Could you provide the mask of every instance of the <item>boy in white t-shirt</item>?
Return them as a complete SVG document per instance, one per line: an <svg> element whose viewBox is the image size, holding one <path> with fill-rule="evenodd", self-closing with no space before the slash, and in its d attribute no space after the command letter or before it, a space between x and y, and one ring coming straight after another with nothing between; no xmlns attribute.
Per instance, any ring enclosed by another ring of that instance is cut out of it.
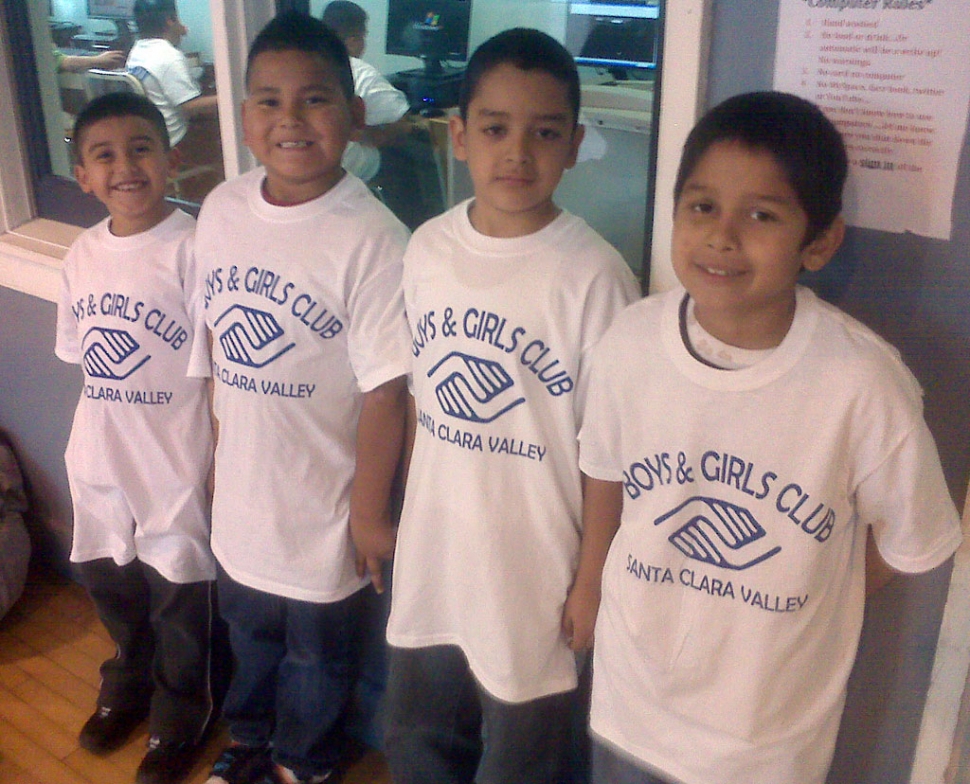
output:
<svg viewBox="0 0 970 784"><path fill-rule="evenodd" d="M827 776L862 623L865 594L899 572L922 572L943 563L961 543L959 523L922 410L921 390L895 350L864 326L796 284L800 270L820 270L839 248L845 228L839 215L848 162L841 136L816 106L796 96L769 92L735 96L709 112L688 136L676 182L672 260L682 288L642 301L621 314L596 349L580 449L582 472L613 501L597 513L602 530L617 530L603 568L602 603L597 621L591 725L595 740L593 772L596 783L822 784Z"/></svg>
<svg viewBox="0 0 970 784"><path fill-rule="evenodd" d="M571 761L571 721L578 700L575 652L589 645L598 596L598 576L577 571L584 531L577 440L585 394L588 353L617 313L640 294L636 280L617 252L579 218L557 208L552 196L565 170L574 164L584 129L578 124L579 82L575 62L562 45L541 31L513 28L483 43L469 60L459 113L450 124L456 158L468 162L475 197L418 228L405 255L404 290L412 340L413 390L417 423L395 563L389 641L392 645L388 686L386 753L397 784L556 782L567 780Z"/></svg>
<svg viewBox="0 0 970 784"><path fill-rule="evenodd" d="M242 117L245 142L262 166L218 187L207 197L200 214L196 248L201 273L205 276L205 320L211 334L217 440L211 545L218 562L219 608L228 625L236 665L224 708L232 742L214 766L211 782L320 782L341 763L346 745L340 731L357 677L368 619L380 609L364 568L380 588L380 561L393 547L388 496L403 444L409 340L400 283L407 229L340 163L345 144L364 119L344 44L318 20L299 13L284 13L271 20L254 40L249 55Z"/></svg>
<svg viewBox="0 0 970 784"><path fill-rule="evenodd" d="M194 219L164 201L167 178L178 157L169 147L165 124L157 108L143 97L115 92L93 101L77 117L73 138L77 158L76 177L83 190L96 196L109 209L110 217L80 235L65 258L55 352L60 359L83 365L84 383L65 457L74 506L73 560L118 651L102 665L97 710L80 731L81 747L102 754L122 745L141 720L149 714L150 747L135 776L138 784L175 784L187 775L212 712L209 671L214 563L210 550L206 480L211 463L212 439L205 380L187 377L197 315L189 311L196 279L192 249Z"/></svg>
<svg viewBox="0 0 970 784"><path fill-rule="evenodd" d="M189 129L189 121L194 117L215 116L217 111L217 99L215 95L203 95L201 86L191 71L186 56L178 47L187 30L179 18L176 0L136 0L133 11L139 32L139 40L135 42L127 58L126 66L141 82L149 98L159 109L165 118L172 147L179 146Z"/></svg>

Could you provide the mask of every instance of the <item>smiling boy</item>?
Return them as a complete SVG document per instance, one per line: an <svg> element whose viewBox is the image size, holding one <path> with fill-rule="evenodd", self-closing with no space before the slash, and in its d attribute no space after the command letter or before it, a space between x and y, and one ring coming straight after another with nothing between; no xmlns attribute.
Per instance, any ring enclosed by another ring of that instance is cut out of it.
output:
<svg viewBox="0 0 970 784"><path fill-rule="evenodd" d="M141 96L114 92L92 102L78 116L73 137L77 158L76 177L83 190L96 196L108 209L109 217L79 236L65 259L55 350L59 358L83 366L84 383L65 457L74 507L72 559L119 651L102 665L97 709L79 733L82 748L103 754L121 745L145 716L149 716L150 747L136 774L137 784L175 784L187 775L212 712L209 673L212 582L216 571L209 547L208 502L205 484L211 460L211 428L204 380L187 377L196 318L189 310L194 299L193 219L164 200L167 178L178 158L170 148L164 120L154 105Z"/></svg>
<svg viewBox="0 0 970 784"><path fill-rule="evenodd" d="M959 523L922 410L921 390L895 350L864 326L796 284L801 270L819 270L835 255L845 231L840 212L848 159L839 132L817 107L794 95L767 92L734 96L707 113L687 138L674 191L673 267L683 287L636 303L619 317L595 350L579 462L589 480L615 499L601 527L617 530L603 570L602 606L597 620L591 725L595 737L593 784L823 784L828 772L862 623L865 595L897 572L923 572L944 562L961 542Z"/></svg>
<svg viewBox="0 0 970 784"><path fill-rule="evenodd" d="M412 335L414 401L418 420L395 562L389 641L392 645L387 705L387 756L397 784L560 782L568 779L577 682L575 652L589 645L598 597L598 578L576 573L584 531L576 438L585 394L588 352L619 310L638 295L636 280L617 252L580 219L558 208L552 196L565 170L573 165L584 133L579 123L579 79L573 59L557 41L536 30L512 29L484 42L469 60L458 116L450 120L455 157L468 162L475 196L418 228L405 255L404 294Z"/></svg>
<svg viewBox="0 0 970 784"><path fill-rule="evenodd" d="M262 166L220 186L207 198L199 218L197 253L205 284L205 321L211 333L217 434L212 546L218 562L220 609L227 622L236 665L224 708L232 742L215 764L210 781L230 784L320 782L331 776L347 747L339 731L357 678L363 637L380 606L369 581L381 588L380 561L394 548L388 496L402 446L409 354L399 277L407 231L358 179L340 168L344 146L363 119L362 103L355 96L346 48L320 21L298 13L284 13L267 24L254 41L248 58L243 123L245 141Z"/></svg>

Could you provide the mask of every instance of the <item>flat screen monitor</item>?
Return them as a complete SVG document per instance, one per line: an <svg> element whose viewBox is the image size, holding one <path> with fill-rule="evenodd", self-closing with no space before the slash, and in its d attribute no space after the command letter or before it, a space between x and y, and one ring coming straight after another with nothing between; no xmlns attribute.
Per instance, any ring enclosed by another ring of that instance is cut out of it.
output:
<svg viewBox="0 0 970 784"><path fill-rule="evenodd" d="M388 7L386 54L417 57L423 59L427 73L441 73L443 61L467 61L472 0L389 0Z"/></svg>
<svg viewBox="0 0 970 784"><path fill-rule="evenodd" d="M624 77L626 69L654 69L657 65L660 31L660 7L657 0L629 0L625 3L606 0L592 0L585 2L570 2L568 10L565 45L578 64L609 69L615 76Z"/></svg>
<svg viewBox="0 0 970 784"><path fill-rule="evenodd" d="M87 14L89 18L130 21L134 19L133 10L135 0L87 0Z"/></svg>

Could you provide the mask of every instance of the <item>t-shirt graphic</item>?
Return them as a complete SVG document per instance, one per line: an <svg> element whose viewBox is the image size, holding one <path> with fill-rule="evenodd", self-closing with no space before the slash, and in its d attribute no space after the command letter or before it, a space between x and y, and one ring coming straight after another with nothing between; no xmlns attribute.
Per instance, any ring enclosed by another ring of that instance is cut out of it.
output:
<svg viewBox="0 0 970 784"><path fill-rule="evenodd" d="M654 522L656 526L677 526L668 536L668 541L688 558L723 568L734 570L745 570L777 554L783 548L762 542L767 532L748 509L716 498L694 496L668 512L656 518Z"/></svg>
<svg viewBox="0 0 970 784"><path fill-rule="evenodd" d="M227 360L250 368L261 368L271 363L295 346L294 342L287 340L283 329L273 314L235 303L214 321L213 329Z"/></svg>
<svg viewBox="0 0 970 784"><path fill-rule="evenodd" d="M97 326L89 329L82 339L82 364L86 373L91 377L105 380L120 381L126 379L150 360L151 356L144 351L136 339L126 330Z"/></svg>
<svg viewBox="0 0 970 784"><path fill-rule="evenodd" d="M473 356L453 350L430 369L426 374L435 384L436 397L444 413L450 416L474 423L490 423L520 404L525 402L525 398L517 393L513 379L505 369L496 361Z"/></svg>

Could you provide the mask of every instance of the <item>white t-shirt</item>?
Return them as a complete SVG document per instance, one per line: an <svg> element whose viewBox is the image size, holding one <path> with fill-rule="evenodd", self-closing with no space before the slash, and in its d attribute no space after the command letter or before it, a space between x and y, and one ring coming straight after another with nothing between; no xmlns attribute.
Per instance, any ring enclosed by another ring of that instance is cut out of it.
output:
<svg viewBox="0 0 970 784"><path fill-rule="evenodd" d="M204 353L194 359L205 362L205 345L194 342L195 315L190 312L195 275L192 248L194 219L178 210L149 231L125 238L110 234L108 218L79 236L65 258L57 321L56 355L65 361L82 365L85 382L75 415L65 458L74 505L74 532L71 559L74 563L109 557L122 566L138 557L172 582L183 583L214 579L214 563L209 548L208 502L205 484L211 461L212 440L205 380L185 377L193 348Z"/></svg>
<svg viewBox="0 0 970 784"><path fill-rule="evenodd" d="M265 171L260 168L217 187L207 198L200 214L196 245L200 271L204 275L205 321L212 334L214 408L219 427L215 466L212 548L220 563L234 580L265 592L305 601L332 602L345 598L367 583L356 576L348 524L350 487L355 465L356 429L363 393L409 372L408 334L400 287L401 261L408 230L350 174L321 197L297 206L279 207L267 203L260 193Z"/></svg>
<svg viewBox="0 0 970 784"><path fill-rule="evenodd" d="M467 201L418 228L405 254L405 297L412 339L414 393L418 423L395 559L389 643L404 648L454 643L464 651L474 675L489 693L506 702L522 702L575 687L575 661L560 630L562 609L577 566L581 529L581 490L576 436L581 422L589 352L618 311L639 295L639 286L617 252L579 218L565 212L540 231L522 238L498 239L481 235L471 226Z"/></svg>
<svg viewBox="0 0 970 784"><path fill-rule="evenodd" d="M398 90L373 66L358 58L351 57L350 61L354 80L355 94L363 99L365 107L365 124L369 126L383 125L393 123L402 118L409 111L409 104L404 93ZM342 162L344 168L366 182L372 179L379 171L381 159L379 150L372 146L352 141L347 145Z"/></svg>
<svg viewBox="0 0 970 784"><path fill-rule="evenodd" d="M143 85L147 96L159 109L165 119L171 145L175 146L182 140L188 129L187 120L179 107L188 101L200 96L202 92L199 83L192 75L184 53L165 39L158 38L136 40L127 58L126 68L137 76Z"/></svg>
<svg viewBox="0 0 970 784"><path fill-rule="evenodd" d="M622 313L596 350L581 443L580 464L587 475L624 484L624 513L604 570L602 602L595 632L592 730L600 737L669 777L690 784L822 784L829 767L862 622L867 528L871 526L881 555L892 567L905 572L925 571L943 562L961 542L959 524L922 411L921 391L895 350L859 323L800 287L794 321L784 341L769 356L749 368L727 371L707 366L690 355L681 336L682 289L645 300Z"/></svg>

